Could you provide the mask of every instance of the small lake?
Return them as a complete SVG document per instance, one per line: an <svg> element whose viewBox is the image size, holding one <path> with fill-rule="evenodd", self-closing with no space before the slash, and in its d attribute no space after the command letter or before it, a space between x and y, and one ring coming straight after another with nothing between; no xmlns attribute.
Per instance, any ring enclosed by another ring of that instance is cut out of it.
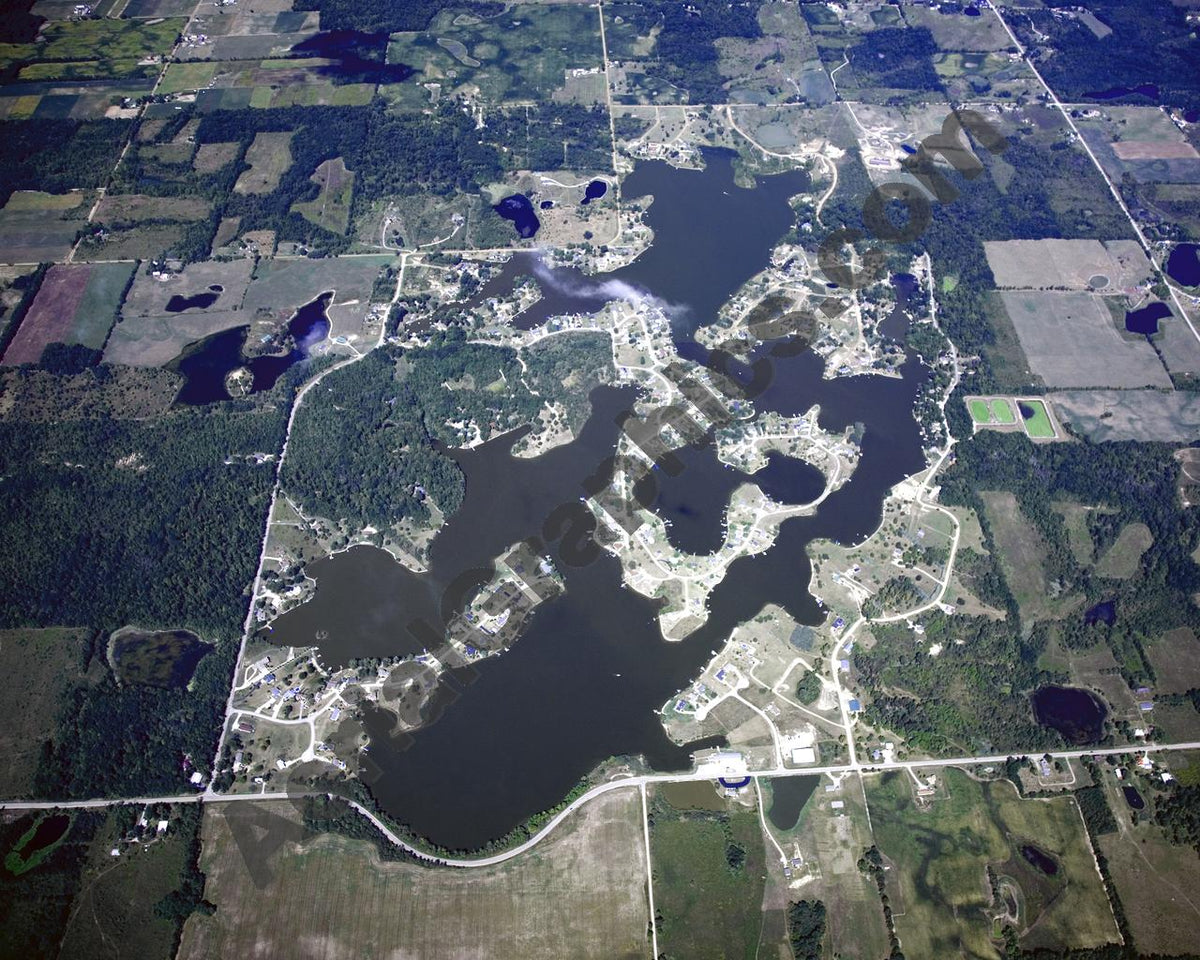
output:
<svg viewBox="0 0 1200 960"><path fill-rule="evenodd" d="M1056 875L1059 870L1059 864L1049 853L1032 844L1026 844L1020 847L1020 853L1025 860L1045 875L1050 876Z"/></svg>
<svg viewBox="0 0 1200 960"><path fill-rule="evenodd" d="M767 814L769 820L778 830L790 830L796 826L804 806L820 782L820 776L792 776L790 777L775 777L770 780L772 802Z"/></svg>
<svg viewBox="0 0 1200 960"><path fill-rule="evenodd" d="M1159 333L1159 321L1173 315L1166 303L1156 302L1134 311L1127 311L1125 317L1125 328L1129 332L1151 336Z"/></svg>
<svg viewBox="0 0 1200 960"><path fill-rule="evenodd" d="M63 838L70 826L71 820L70 816L66 814L55 814L44 817L38 824L32 837L23 846L19 852L23 860L27 861L35 854L53 845Z"/></svg>
<svg viewBox="0 0 1200 960"><path fill-rule="evenodd" d="M1186 286L1200 286L1200 244L1190 243L1181 243L1176 245L1167 261L1165 268L1168 275L1179 284Z"/></svg>
<svg viewBox="0 0 1200 960"><path fill-rule="evenodd" d="M214 284L207 291L190 296L173 295L165 306L166 312L177 313L192 309L205 309L211 306L216 302L223 290L223 286Z"/></svg>
<svg viewBox="0 0 1200 960"><path fill-rule="evenodd" d="M250 327L237 327L214 334L188 346L170 368L184 376L184 383L177 398L178 404L201 405L231 399L225 383L229 374L241 367L248 368L253 379L248 393L257 393L271 388L286 371L309 356L313 347L328 336L330 325L326 312L333 292L327 292L297 310L287 327L293 346L284 354L262 354L247 359L243 351Z"/></svg>
<svg viewBox="0 0 1200 960"><path fill-rule="evenodd" d="M514 194L504 198L500 202L493 206L493 210L501 217L512 222L522 240L534 237L540 228L540 222L534 210L531 200L523 194Z"/></svg>
<svg viewBox="0 0 1200 960"><path fill-rule="evenodd" d="M1081 688L1050 686L1039 688L1031 697L1036 720L1039 724L1056 730L1071 744L1087 744L1099 742L1104 737L1104 722L1107 715L1107 708L1093 693Z"/></svg>

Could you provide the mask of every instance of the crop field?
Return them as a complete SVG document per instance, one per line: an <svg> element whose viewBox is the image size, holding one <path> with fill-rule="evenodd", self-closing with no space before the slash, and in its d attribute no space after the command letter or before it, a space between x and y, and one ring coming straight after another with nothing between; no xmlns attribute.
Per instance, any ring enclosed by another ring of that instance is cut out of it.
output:
<svg viewBox="0 0 1200 960"><path fill-rule="evenodd" d="M222 812L206 809L202 866L208 877L205 894L219 907L212 917L193 915L185 928L179 958L245 957L328 960L366 956L412 957L531 958L593 957L597 960L630 960L649 956L646 868L638 791L614 791L588 804L529 854L494 867L465 870L430 869L403 862L381 862L370 843L329 834L301 844L286 843L252 876ZM297 817L287 803L262 805L271 815Z"/></svg>
<svg viewBox="0 0 1200 960"><path fill-rule="evenodd" d="M0 260L9 263L29 263L59 261L67 257L83 224L76 206L56 206L50 202L41 207L36 201L50 195L40 194L31 199L15 193L0 214ZM67 194L65 198L77 198L76 202L85 199L84 194Z"/></svg>
<svg viewBox="0 0 1200 960"><path fill-rule="evenodd" d="M206 218L211 207L206 200L192 197L162 197L139 195L110 195L102 200L96 213L95 221L106 224L132 224L145 221L166 220L185 222L197 221Z"/></svg>
<svg viewBox="0 0 1200 960"><path fill-rule="evenodd" d="M1037 291L1007 291L1000 294L1006 311L1015 329L1031 369L1050 387L1072 388L1089 387L1133 388L1147 386L1170 389L1171 381L1152 346L1143 337L1124 339L1102 298L1084 293Z"/></svg>
<svg viewBox="0 0 1200 960"><path fill-rule="evenodd" d="M81 671L87 647L86 631L76 628L0 630L0 668L9 676L22 676L21 683L13 685L0 717L0 794L10 798L25 795L31 790L43 743L55 733L57 719L63 704L61 699L83 676Z"/></svg>
<svg viewBox="0 0 1200 960"><path fill-rule="evenodd" d="M1200 641L1190 629L1182 627L1168 632L1145 648L1156 675L1156 688L1163 693L1184 693L1193 688L1200 688Z"/></svg>
<svg viewBox="0 0 1200 960"><path fill-rule="evenodd" d="M280 179L292 162L290 145L294 132L267 132L257 134L245 153L245 161L251 168L242 172L234 186L234 192L246 194L266 194L274 190L279 184Z"/></svg>
<svg viewBox="0 0 1200 960"><path fill-rule="evenodd" d="M1126 440L1184 443L1194 440L1200 427L1200 398L1188 391L1162 392L1134 392L1118 390L1071 390L1054 393L1055 411L1061 421L1069 424L1082 435L1095 442Z"/></svg>
<svg viewBox="0 0 1200 960"><path fill-rule="evenodd" d="M926 808L916 805L912 780L904 772L889 773L867 785L875 839L888 864L887 887L904 953L916 957L968 956L999 957L989 918L992 897L985 871L989 864L1018 906L1017 928L1025 948L1064 949L1099 945L1117 940L1117 929L1073 798L1022 801L1008 781L980 783L961 771L949 768L939 772L939 792ZM1054 873L1041 871L1021 853L1023 847L1032 844L1054 863Z"/></svg>
<svg viewBox="0 0 1200 960"><path fill-rule="evenodd" d="M1151 106L1106 106L1092 109L1100 116L1085 116L1079 122L1080 132L1110 177L1118 181L1127 174L1139 182L1194 183L1200 179L1200 153L1162 110Z"/></svg>
<svg viewBox="0 0 1200 960"><path fill-rule="evenodd" d="M1050 598L1044 567L1046 548L1041 536L1019 509L1015 496L1011 493L981 491L986 517L989 523L1006 580L1018 604L1023 620L1031 621L1064 616L1083 599L1078 595Z"/></svg>
<svg viewBox="0 0 1200 960"><path fill-rule="evenodd" d="M1154 270L1135 241L1114 241L1045 239L984 242L985 252L997 287L1012 289L1043 289L1118 292L1149 280Z"/></svg>
<svg viewBox="0 0 1200 960"><path fill-rule="evenodd" d="M735 804L730 808L725 822L717 815L682 814L656 792L651 837L651 853L656 911L661 918L658 928L659 948L665 956L699 960L755 957L762 932L765 856L758 813Z"/></svg>
<svg viewBox="0 0 1200 960"><path fill-rule="evenodd" d="M450 10L437 15L425 33L402 33L392 36L387 62L406 65L418 72L396 92L408 92L403 105L417 109L429 101L423 84L440 83L443 97L474 90L487 103L547 100L563 86L568 71L601 71L601 55L596 8L581 4L518 5L486 21Z"/></svg>
<svg viewBox="0 0 1200 960"><path fill-rule="evenodd" d="M136 317L124 319L115 326L104 352L104 362L145 367L157 367L168 363L180 354L186 346L215 333L232 328L249 325L254 317L242 311L230 310L208 310L168 316Z"/></svg>
<svg viewBox="0 0 1200 960"><path fill-rule="evenodd" d="M49 343L83 344L93 349L102 347L115 320L120 300L132 271L133 264L77 265L58 264L50 268L34 301L4 356L4 364L36 363Z"/></svg>

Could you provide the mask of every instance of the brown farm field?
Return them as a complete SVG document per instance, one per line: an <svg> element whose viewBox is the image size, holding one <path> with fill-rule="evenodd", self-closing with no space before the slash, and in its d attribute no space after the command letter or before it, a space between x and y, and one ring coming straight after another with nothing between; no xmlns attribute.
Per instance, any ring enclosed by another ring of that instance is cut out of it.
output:
<svg viewBox="0 0 1200 960"><path fill-rule="evenodd" d="M336 960L365 957L419 958L456 957L534 960L593 957L597 960L630 960L649 957L646 869L639 794L634 789L613 791L584 806L530 853L493 867L464 870L426 868L407 863L381 862L370 843L327 834L301 844L289 842L270 856L269 869L251 876L221 810L205 810L202 868L208 876L204 895L219 908L211 918L195 914L187 923L178 956L183 960L236 957ZM272 813L296 819L298 815L288 803L262 805Z"/></svg>
<svg viewBox="0 0 1200 960"><path fill-rule="evenodd" d="M50 268L34 301L4 356L3 364L38 363L45 346L54 342L84 345L93 349L100 349L106 341L133 269L133 264L59 265Z"/></svg>

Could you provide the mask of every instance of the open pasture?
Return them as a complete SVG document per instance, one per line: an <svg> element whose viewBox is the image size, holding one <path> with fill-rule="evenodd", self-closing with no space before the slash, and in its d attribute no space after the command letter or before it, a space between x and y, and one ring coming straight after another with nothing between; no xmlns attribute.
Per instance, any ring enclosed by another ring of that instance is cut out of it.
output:
<svg viewBox="0 0 1200 960"><path fill-rule="evenodd" d="M474 91L487 103L546 100L563 86L568 73L601 72L602 66L597 9L584 4L517 4L485 22L448 10L436 15L427 32L394 34L388 52L388 63L406 65L418 73L404 84L411 98L405 104L416 107L429 100L423 84L440 84L443 95Z"/></svg>
<svg viewBox="0 0 1200 960"><path fill-rule="evenodd" d="M929 30L939 49L949 51L993 51L1004 50L1011 46L1011 39L1000 22L995 17L986 15L972 17L960 12L950 12L914 4L903 7L904 19L910 27L923 27Z"/></svg>
<svg viewBox="0 0 1200 960"><path fill-rule="evenodd" d="M1117 939L1116 928L1074 799L1022 800L1008 781L978 782L962 771L947 767L936 774L941 783L934 797L918 805L911 777L899 771L868 782L868 796L876 842L888 865L887 886L895 916L896 930L907 956L924 957L961 956L1000 957L1001 951L991 937L990 915L1005 912L1003 903L993 903L985 869L990 865L1002 887L1008 887L1017 906L1016 925L1025 948L1065 949L1100 945ZM1032 845L1049 861L1054 871L1039 869L1022 851Z"/></svg>
<svg viewBox="0 0 1200 960"><path fill-rule="evenodd" d="M234 186L234 192L245 194L268 194L277 187L283 174L293 162L290 147L293 132L265 132L256 134L245 155L245 161L250 168L242 172Z"/></svg>
<svg viewBox="0 0 1200 960"><path fill-rule="evenodd" d="M86 212L82 204L91 202L91 195L83 192L55 195L23 191L14 193L0 213L0 260L7 263L28 263L60 261L66 258L83 223L82 217Z"/></svg>
<svg viewBox="0 0 1200 960"><path fill-rule="evenodd" d="M1188 627L1182 627L1167 632L1145 648L1156 675L1155 689L1165 694L1184 693L1191 689L1200 688L1200 640Z"/></svg>
<svg viewBox="0 0 1200 960"><path fill-rule="evenodd" d="M1000 294L1005 310L1015 329L1031 369L1049 387L1069 388L1096 387L1126 388L1149 387L1171 388L1171 381L1153 348L1144 337L1126 339L1101 298L1083 292L1005 291Z"/></svg>
<svg viewBox="0 0 1200 960"><path fill-rule="evenodd" d="M99 223L110 225L134 224L146 221L168 220L178 222L189 222L201 220L207 217L210 207L209 201L194 197L164 197L130 194L109 194L100 202L94 220Z"/></svg>
<svg viewBox="0 0 1200 960"><path fill-rule="evenodd" d="M1037 240L984 241L984 249L997 287L1003 289L1043 289L1093 291L1116 293L1148 281L1154 271L1136 241L1115 241L1044 239Z"/></svg>
<svg viewBox="0 0 1200 960"><path fill-rule="evenodd" d="M301 842L286 842L251 872L230 827L237 816L247 817L246 829L253 830L255 809L269 818L289 818L297 838L304 833L290 804L229 804L238 811L205 810L202 867L207 876L206 896L219 907L213 916L195 915L188 921L178 957L189 959L237 956L294 960L371 956L496 958L630 960L649 957L646 869L639 794L632 789L612 792L586 805L530 853L495 867L463 870L420 867L408 862L381 862L372 844L329 833Z"/></svg>
<svg viewBox="0 0 1200 960"><path fill-rule="evenodd" d="M78 628L0 630L0 666L8 676L21 676L21 683L14 685L0 715L0 794L6 797L26 795L32 787L43 744L53 736L64 696L73 685L83 679L82 668L86 658L87 642L86 631Z"/></svg>

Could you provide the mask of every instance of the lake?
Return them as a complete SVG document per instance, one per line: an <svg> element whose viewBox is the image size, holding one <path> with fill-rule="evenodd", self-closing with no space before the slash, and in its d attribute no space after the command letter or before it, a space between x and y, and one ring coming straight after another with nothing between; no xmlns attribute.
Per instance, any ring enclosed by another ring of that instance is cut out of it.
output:
<svg viewBox="0 0 1200 960"><path fill-rule="evenodd" d="M1095 695L1086 689L1051 685L1039 688L1031 697L1032 704L1037 722L1058 732L1071 744L1087 744L1100 742L1104 735L1104 722L1107 715L1107 708Z"/></svg>
<svg viewBox="0 0 1200 960"><path fill-rule="evenodd" d="M805 589L811 573L805 547L816 537L860 542L878 526L885 491L925 463L911 405L928 374L918 360L908 358L899 377L867 376L824 381L822 360L808 352L773 359L763 349L757 355L770 361L771 376L754 406L793 416L821 404L820 427L837 433L856 424L862 433L861 459L853 477L811 516L785 521L770 552L734 562L710 599L710 623L679 643L662 640L655 603L623 587L619 562L607 554L580 564L554 535L544 545L563 577L566 592L538 607L510 652L444 676L438 719L409 736L393 736L391 715L368 709L370 788L386 812L444 848L470 850L505 834L534 813L552 806L598 763L612 756L642 755L655 770L686 769L695 745L679 747L666 737L656 710L696 675L731 629L774 601L804 624L820 624L825 615ZM517 432L454 455L466 477L466 499L431 545L428 574L411 575L381 550L362 546L309 566L318 583L314 599L275 620L272 641L287 645L321 642L323 659L330 663L413 652L417 645L404 626L419 617L438 624L442 606L453 610L491 575L492 559L517 540L546 533L545 521L558 506L578 504L584 481L616 447L619 419L636 397L630 388L602 387L592 393L592 414L575 441L530 461L509 455ZM653 296L668 305L680 355L705 357L692 336L741 285L765 267L770 251L795 220L787 200L810 183L802 172L763 178L756 190L734 186L730 154L708 152L705 172L675 170L662 163L640 164L626 182L626 196L655 195L646 217L657 239L638 260L598 281L574 271L548 271L532 257L518 255L484 287L500 292L522 274L536 274L546 296L515 322L533 328L555 313L594 311L616 296ZM690 465L657 508L672 522L672 535L706 546L720 533L730 489L743 480L719 463L710 443L681 453ZM821 486L810 466L773 460L763 481L802 501Z"/></svg>
<svg viewBox="0 0 1200 960"><path fill-rule="evenodd" d="M288 333L293 345L285 354L262 354L249 358L244 356L244 347L249 330L249 326L237 327L214 334L189 345L169 367L183 376L184 382L175 402L190 405L200 405L232 399L226 387L226 377L241 366L249 369L252 380L248 393L257 393L271 388L286 371L309 356L313 347L327 337L331 326L325 312L333 294L329 291L299 308L288 324Z"/></svg>

